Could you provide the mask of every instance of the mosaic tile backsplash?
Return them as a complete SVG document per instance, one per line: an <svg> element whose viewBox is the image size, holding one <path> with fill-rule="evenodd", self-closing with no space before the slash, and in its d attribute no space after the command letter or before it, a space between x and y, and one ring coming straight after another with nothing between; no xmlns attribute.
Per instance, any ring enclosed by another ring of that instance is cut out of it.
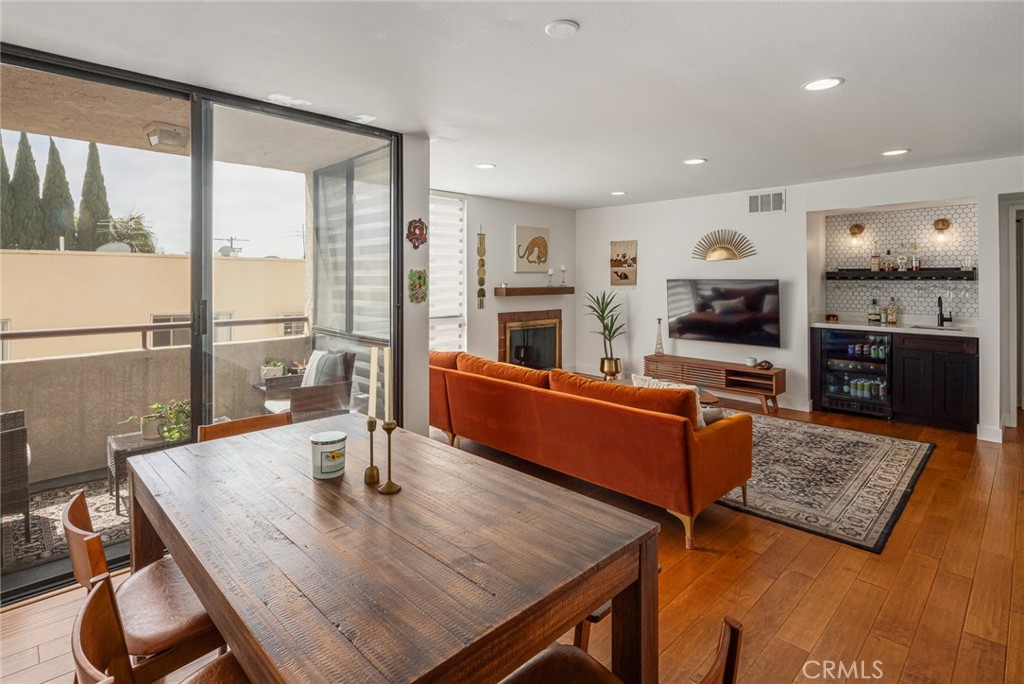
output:
<svg viewBox="0 0 1024 684"><path fill-rule="evenodd" d="M915 242L923 268L960 268L966 258L975 266L978 258L978 221L976 203L940 207L830 216L826 217L826 265L829 270L845 268L868 268L875 241L881 254L891 249L893 260L903 248L909 256ZM828 312L865 312L873 297L886 304L894 296L901 314L934 315L937 311L937 298L942 295L945 309L960 317L978 317L978 294L976 281L927 281L826 281L826 306ZM932 224L937 218L948 218L952 225L946 234L946 242L939 242ZM860 245L852 245L849 226L857 222L865 226Z"/></svg>

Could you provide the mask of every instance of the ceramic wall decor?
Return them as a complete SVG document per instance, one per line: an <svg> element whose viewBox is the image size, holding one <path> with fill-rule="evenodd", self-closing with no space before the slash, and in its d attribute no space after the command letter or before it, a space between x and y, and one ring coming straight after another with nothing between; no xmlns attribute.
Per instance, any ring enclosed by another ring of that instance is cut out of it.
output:
<svg viewBox="0 0 1024 684"><path fill-rule="evenodd" d="M428 278L426 269L411 269L408 276L409 300L412 303L422 303L427 300L428 292Z"/></svg>
<svg viewBox="0 0 1024 684"><path fill-rule="evenodd" d="M423 244L427 243L428 231L428 227L421 217L414 220L409 221L407 229L406 239L411 243L414 249L418 249Z"/></svg>
<svg viewBox="0 0 1024 684"><path fill-rule="evenodd" d="M485 301L486 293L485 287L486 265L485 257L486 255L486 238L481 225L480 230L477 235L477 254L478 258L477 265L477 280L478 284L477 295L477 305L478 309L483 309Z"/></svg>
<svg viewBox="0 0 1024 684"><path fill-rule="evenodd" d="M696 259L708 261L743 259L757 254L757 250L746 236L736 231L728 229L719 229L706 234L698 241L693 250L692 257Z"/></svg>
<svg viewBox="0 0 1024 684"><path fill-rule="evenodd" d="M633 286L637 284L637 258L638 240L610 241L610 281L612 286Z"/></svg>
<svg viewBox="0 0 1024 684"><path fill-rule="evenodd" d="M549 244L549 232L547 228L515 225L515 273L531 272L548 273Z"/></svg>

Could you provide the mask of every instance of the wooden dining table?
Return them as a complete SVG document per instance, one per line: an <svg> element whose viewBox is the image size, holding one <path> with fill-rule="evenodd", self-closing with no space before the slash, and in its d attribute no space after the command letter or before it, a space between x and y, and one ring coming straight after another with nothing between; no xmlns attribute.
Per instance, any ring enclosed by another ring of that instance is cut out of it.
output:
<svg viewBox="0 0 1024 684"><path fill-rule="evenodd" d="M625 682L652 683L658 680L657 615L657 526L654 522L401 428L394 432L393 479L403 487L398 494L384 495L362 481L370 450L365 415L349 414L130 457L131 566L136 570L170 552L253 682L491 682L500 680L611 598L612 602L612 671ZM324 481L311 478L311 434L338 429L348 434L345 476ZM380 429L375 434L376 462L386 478L386 438Z"/></svg>

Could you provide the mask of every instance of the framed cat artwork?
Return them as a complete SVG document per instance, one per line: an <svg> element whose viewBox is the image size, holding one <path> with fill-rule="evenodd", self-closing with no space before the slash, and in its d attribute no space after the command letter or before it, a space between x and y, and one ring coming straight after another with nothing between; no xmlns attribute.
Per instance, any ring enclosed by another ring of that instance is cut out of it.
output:
<svg viewBox="0 0 1024 684"><path fill-rule="evenodd" d="M547 273L549 268L549 232L548 228L516 225L514 230L515 242L515 273Z"/></svg>

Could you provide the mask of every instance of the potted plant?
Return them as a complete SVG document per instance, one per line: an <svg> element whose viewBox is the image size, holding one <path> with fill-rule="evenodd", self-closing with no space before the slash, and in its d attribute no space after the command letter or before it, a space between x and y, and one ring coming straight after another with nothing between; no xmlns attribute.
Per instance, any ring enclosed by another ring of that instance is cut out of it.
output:
<svg viewBox="0 0 1024 684"><path fill-rule="evenodd" d="M600 330L594 332L602 336L604 356L601 360L600 369L606 380L614 380L621 371L621 360L614 356L613 345L614 340L625 333L625 323L619 323L619 308L622 304L615 302L616 293L610 293L603 291L596 295L586 292L587 302L584 306L587 311L587 315L592 316L599 322Z"/></svg>
<svg viewBox="0 0 1024 684"><path fill-rule="evenodd" d="M283 362L277 359L267 358L262 365L260 372L262 380L266 381L267 378L283 376L284 370Z"/></svg>
<svg viewBox="0 0 1024 684"><path fill-rule="evenodd" d="M160 429L160 435L166 442L178 442L189 438L191 429L191 409L189 400L172 400L165 404L155 403L149 407L164 419Z"/></svg>

